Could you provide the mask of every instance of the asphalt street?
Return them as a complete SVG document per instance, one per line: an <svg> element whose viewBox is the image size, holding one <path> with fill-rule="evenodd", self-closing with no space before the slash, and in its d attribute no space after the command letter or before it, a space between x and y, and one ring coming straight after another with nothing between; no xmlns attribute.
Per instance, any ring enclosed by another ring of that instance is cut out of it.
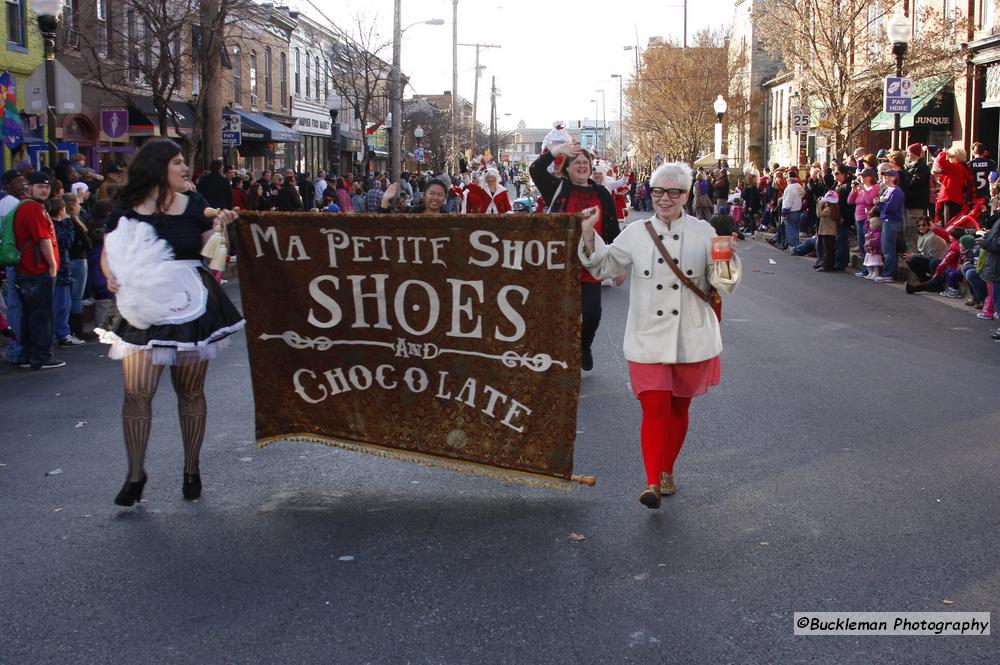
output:
<svg viewBox="0 0 1000 665"><path fill-rule="evenodd" d="M1000 348L971 308L948 307L935 295L906 296L899 286L874 284L845 274L815 274L808 263L758 243L738 243L746 271L742 286L724 304L722 384L694 402L689 437L676 468L678 492L654 512L640 505L639 405L629 392L622 343L628 288L604 288L604 315L595 346L596 368L582 377L575 468L598 477L598 486L560 494L300 442L255 448L248 364L242 337L213 364L208 376L209 426L202 457L203 499L190 504L180 497L182 450L168 375L156 396L145 502L133 510L111 504L127 470L120 430L121 370L96 343L59 352L67 368L41 372L0 367L0 664L102 663L995 663L1000 662L1000 629L988 637L795 637L792 624L795 611L987 611L1000 619L1000 491L1000 411L997 404Z"/></svg>

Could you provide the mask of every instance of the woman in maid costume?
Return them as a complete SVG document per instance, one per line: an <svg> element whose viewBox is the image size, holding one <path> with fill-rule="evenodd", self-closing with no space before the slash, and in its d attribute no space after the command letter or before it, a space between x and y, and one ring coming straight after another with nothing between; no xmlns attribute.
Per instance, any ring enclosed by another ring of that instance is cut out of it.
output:
<svg viewBox="0 0 1000 665"><path fill-rule="evenodd" d="M188 171L178 145L168 139L146 142L128 169L128 183L119 195L119 209L110 216L101 263L110 290L116 294L117 310L96 331L102 343L110 344L109 358L122 360L124 383L123 427L128 459L128 478L114 502L129 507L140 501L147 478L143 462L151 427L151 403L164 367L169 366L173 386L176 393L185 457L182 490L185 499L192 500L200 496L199 454L204 435L207 410L204 389L208 361L229 341L228 336L243 328L244 320L201 261L203 244L217 244L224 253L226 226L239 216L233 211L213 211L202 196L189 190Z"/></svg>

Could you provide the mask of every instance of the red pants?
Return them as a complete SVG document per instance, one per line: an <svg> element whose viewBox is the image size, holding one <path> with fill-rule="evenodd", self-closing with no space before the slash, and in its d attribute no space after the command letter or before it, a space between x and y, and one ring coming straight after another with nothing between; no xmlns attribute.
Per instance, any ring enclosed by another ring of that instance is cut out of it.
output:
<svg viewBox="0 0 1000 665"><path fill-rule="evenodd" d="M660 472L673 473L673 466L685 439L688 427L688 414L691 398L674 397L670 391L655 391L647 390L638 395L642 407L641 446L648 485L658 485L660 481Z"/></svg>

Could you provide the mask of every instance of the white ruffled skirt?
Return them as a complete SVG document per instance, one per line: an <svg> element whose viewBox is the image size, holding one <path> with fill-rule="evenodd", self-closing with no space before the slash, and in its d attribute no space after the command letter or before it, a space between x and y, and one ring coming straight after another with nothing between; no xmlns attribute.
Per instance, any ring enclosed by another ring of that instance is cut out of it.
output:
<svg viewBox="0 0 1000 665"><path fill-rule="evenodd" d="M162 365L180 365L212 359L231 342L229 336L241 330L246 323L221 287L207 270L200 266L192 268L200 278L207 292L204 312L195 319L181 323L154 324L142 329L135 327L126 320L116 308L112 309L108 319L94 330L101 342L109 345L108 357L117 361L137 352L150 353L153 364Z"/></svg>

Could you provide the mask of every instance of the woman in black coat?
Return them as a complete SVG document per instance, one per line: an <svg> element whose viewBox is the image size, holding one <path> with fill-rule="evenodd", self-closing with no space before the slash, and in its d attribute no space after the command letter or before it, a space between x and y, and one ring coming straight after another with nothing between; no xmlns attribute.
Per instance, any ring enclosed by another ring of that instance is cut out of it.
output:
<svg viewBox="0 0 1000 665"><path fill-rule="evenodd" d="M577 144L567 143L555 147L551 152L546 150L530 165L529 172L547 207L548 212L582 213L596 206L600 208L601 216L595 228L607 245L611 244L618 235L620 229L613 199L607 188L592 181L593 159L590 153ZM581 303L582 317L581 340L581 368L587 372L593 368L592 344L599 326L601 315L601 280L596 279L585 269L581 269ZM554 173L550 173L547 168L558 158ZM623 277L616 279L618 285L623 281Z"/></svg>

